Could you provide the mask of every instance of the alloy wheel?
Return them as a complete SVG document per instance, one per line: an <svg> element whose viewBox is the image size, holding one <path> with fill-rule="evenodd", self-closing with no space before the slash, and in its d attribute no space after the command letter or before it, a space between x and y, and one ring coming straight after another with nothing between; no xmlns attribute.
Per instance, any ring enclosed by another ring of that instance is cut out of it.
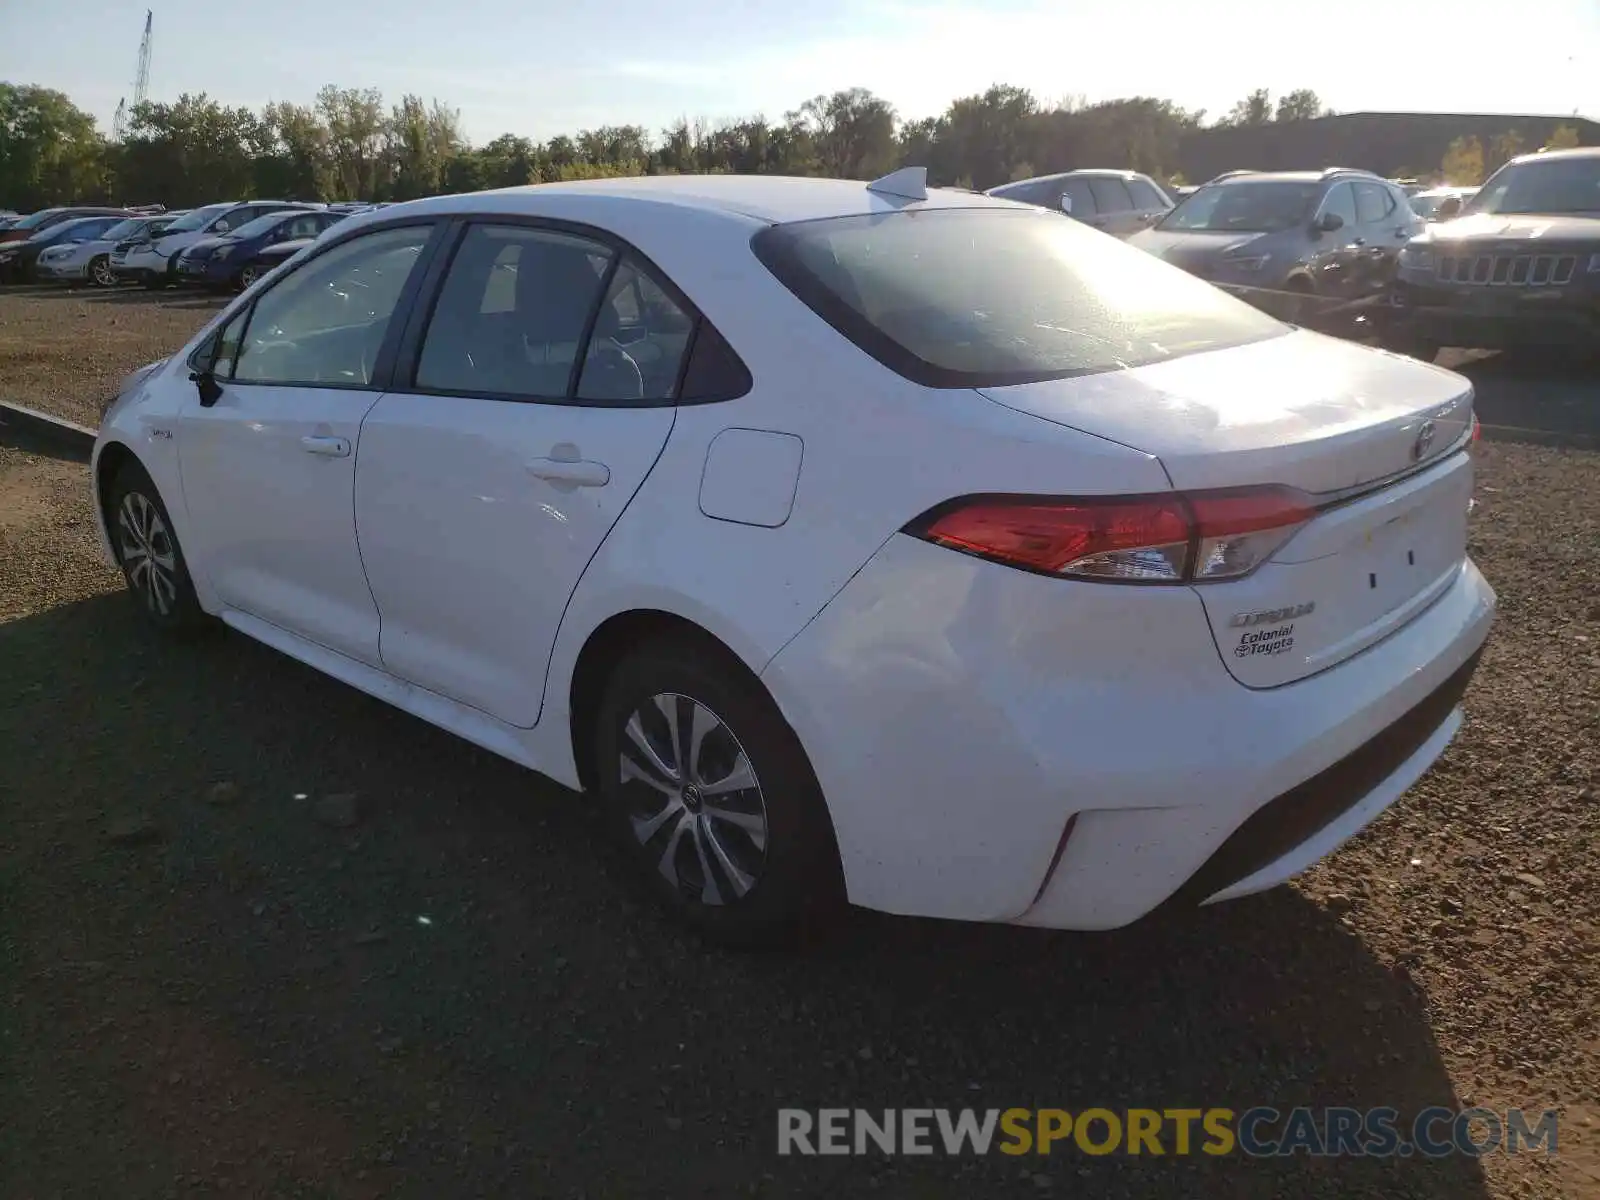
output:
<svg viewBox="0 0 1600 1200"><path fill-rule="evenodd" d="M254 265L246 266L240 273L239 279L241 290L249 288L259 278L260 272Z"/></svg>
<svg viewBox="0 0 1600 1200"><path fill-rule="evenodd" d="M107 259L103 257L94 259L90 265L90 276L93 283L98 286L104 288L112 287L116 281Z"/></svg>
<svg viewBox="0 0 1600 1200"><path fill-rule="evenodd" d="M640 846L657 859L657 871L688 898L713 907L731 904L745 897L759 882L766 860L768 833L767 811L760 786L746 751L723 719L702 703L674 692L655 695L631 713L623 729L620 769L629 828Z"/></svg>
<svg viewBox="0 0 1600 1200"><path fill-rule="evenodd" d="M142 599L152 613L165 618L172 613L177 597L177 565L174 541L158 509L145 495L136 491L125 494L118 511L119 549L122 564L132 588Z"/></svg>

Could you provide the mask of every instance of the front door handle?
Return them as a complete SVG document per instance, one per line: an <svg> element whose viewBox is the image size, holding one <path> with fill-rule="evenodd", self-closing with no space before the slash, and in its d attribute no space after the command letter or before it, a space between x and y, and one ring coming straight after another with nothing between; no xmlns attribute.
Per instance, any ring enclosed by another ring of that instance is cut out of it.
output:
<svg viewBox="0 0 1600 1200"><path fill-rule="evenodd" d="M559 485L563 484L575 487L603 487L610 482L610 470L605 464L588 460L561 460L550 458L537 458L527 464L527 471L535 477Z"/></svg>
<svg viewBox="0 0 1600 1200"><path fill-rule="evenodd" d="M307 435L300 439L301 446L308 453L328 457L348 457L351 452L350 440L340 437L316 435Z"/></svg>

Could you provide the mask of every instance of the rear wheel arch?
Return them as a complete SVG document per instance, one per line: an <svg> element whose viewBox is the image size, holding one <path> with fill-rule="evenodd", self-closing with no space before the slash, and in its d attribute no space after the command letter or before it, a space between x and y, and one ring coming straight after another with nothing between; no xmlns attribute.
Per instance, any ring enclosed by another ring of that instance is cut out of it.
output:
<svg viewBox="0 0 1600 1200"><path fill-rule="evenodd" d="M696 645L724 666L761 686L757 673L725 642L690 619L668 611L653 609L630 609L611 615L588 635L574 665L569 690L569 718L574 757L582 790L592 792L597 785L593 740L595 722L608 680L619 664L634 650L653 641L676 640Z"/></svg>

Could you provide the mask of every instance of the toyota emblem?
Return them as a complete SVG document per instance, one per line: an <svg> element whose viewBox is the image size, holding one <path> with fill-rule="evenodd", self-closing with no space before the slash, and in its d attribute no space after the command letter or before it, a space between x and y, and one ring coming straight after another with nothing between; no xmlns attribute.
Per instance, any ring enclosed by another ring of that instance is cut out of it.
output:
<svg viewBox="0 0 1600 1200"><path fill-rule="evenodd" d="M1427 454L1435 437L1436 427L1434 420L1430 419L1424 421L1419 429L1411 450L1411 457L1413 461L1421 461Z"/></svg>

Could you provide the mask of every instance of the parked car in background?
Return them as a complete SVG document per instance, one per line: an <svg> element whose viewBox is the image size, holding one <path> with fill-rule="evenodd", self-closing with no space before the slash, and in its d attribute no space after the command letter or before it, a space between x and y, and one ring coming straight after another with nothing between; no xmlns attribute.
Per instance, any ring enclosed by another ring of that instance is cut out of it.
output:
<svg viewBox="0 0 1600 1200"><path fill-rule="evenodd" d="M131 215L126 209L106 206L81 206L42 209L22 217L0 234L0 243L25 240L37 233L65 221L83 217L109 215L124 217Z"/></svg>
<svg viewBox="0 0 1600 1200"><path fill-rule="evenodd" d="M1405 246L1400 255L1392 318L1396 346L1429 360L1444 346L1495 349L1526 347L1600 347L1600 147L1538 152L1514 158L1491 176L1455 219L1434 223Z"/></svg>
<svg viewBox="0 0 1600 1200"><path fill-rule="evenodd" d="M896 913L1057 928L1116 929L1154 911L1261 892L1304 870L1380 816L1446 751L1494 615L1495 595L1467 554L1474 390L1461 375L1291 327L1114 239L1034 207L933 187L913 168L875 182L732 175L608 179L423 199L344 221L209 322L173 355L132 375L103 418L88 474L104 544L152 627L175 631L217 615L232 628L509 759L579 789L659 901L710 936L744 944L784 935L843 901ZM860 432L893 430L902 455Z"/></svg>
<svg viewBox="0 0 1600 1200"><path fill-rule="evenodd" d="M40 230L26 240L0 245L0 282L32 282L36 277L36 265L41 255L59 248L69 248L98 238L108 229L127 218L116 215L103 215L77 218L57 223Z"/></svg>
<svg viewBox="0 0 1600 1200"><path fill-rule="evenodd" d="M1007 183L990 189L985 194L998 198L1022 202L1066 213L1081 222L1118 237L1126 237L1156 220L1172 209L1174 203L1151 177L1132 171L1104 169L1084 169Z"/></svg>
<svg viewBox="0 0 1600 1200"><path fill-rule="evenodd" d="M1398 186L1368 171L1331 167L1321 171L1277 172L1231 172L1203 185L1153 227L1132 237L1132 244L1214 283L1350 299L1381 293L1391 282L1400 248L1425 227Z"/></svg>
<svg viewBox="0 0 1600 1200"><path fill-rule="evenodd" d="M198 284L218 290L246 288L268 269L259 258L261 251L276 243L313 239L349 214L333 210L303 211L290 209L266 213L222 236L203 238L179 252L176 273L178 283Z"/></svg>
<svg viewBox="0 0 1600 1200"><path fill-rule="evenodd" d="M161 237L151 242L132 247L124 254L113 256L112 267L118 278L136 281L149 288L161 288L175 282L177 257L180 252L205 237L225 235L265 213L290 209L311 211L322 206L282 201L221 202L192 209L166 229Z"/></svg>
<svg viewBox="0 0 1600 1200"><path fill-rule="evenodd" d="M84 281L99 287L113 287L118 281L109 261L119 245L156 237L176 220L176 216L133 216L117 222L92 239L51 246L39 255L35 268L38 279L63 282Z"/></svg>
<svg viewBox="0 0 1600 1200"><path fill-rule="evenodd" d="M1426 221L1443 220L1453 218L1465 204L1478 191L1476 187L1443 186L1419 192L1409 198L1414 211Z"/></svg>

